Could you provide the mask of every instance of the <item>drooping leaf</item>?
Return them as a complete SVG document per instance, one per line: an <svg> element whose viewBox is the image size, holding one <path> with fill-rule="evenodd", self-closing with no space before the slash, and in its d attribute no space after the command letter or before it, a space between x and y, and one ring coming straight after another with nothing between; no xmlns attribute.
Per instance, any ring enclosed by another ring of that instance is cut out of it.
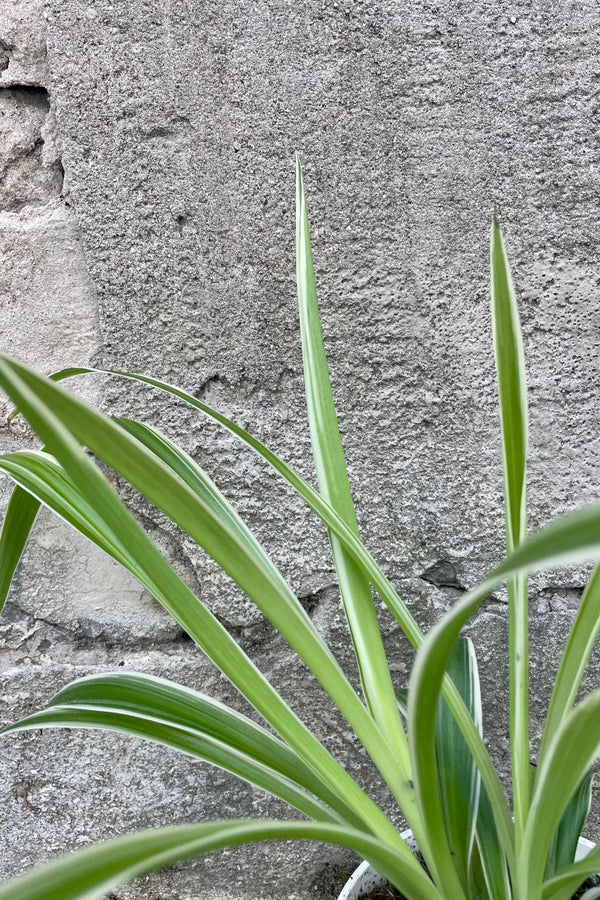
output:
<svg viewBox="0 0 600 900"><path fill-rule="evenodd" d="M124 550L98 519L93 510L54 457L44 451L25 450L0 455L0 469L17 483L15 490L23 493L37 503L38 507L41 503L54 511L57 515L106 552L114 559L132 570L135 566ZM7 554L15 553L12 543L13 537L17 547L21 545L22 536L19 531L14 533L6 529L5 546Z"/></svg>
<svg viewBox="0 0 600 900"><path fill-rule="evenodd" d="M69 368L50 376L52 380L59 381L82 374L108 374L140 382L173 396L199 411L226 429L260 456L295 490L308 506L339 539L368 576L373 586L388 607L412 645L418 649L423 639L422 632L409 611L379 566L360 541L322 496L316 491L294 470L271 450L242 428L192 395L172 385L149 376L115 370L106 371L87 368ZM502 819L506 824L505 832L512 830L512 823L501 785L481 739L457 692L453 688L450 682L446 682L444 689L446 698L475 758L497 819Z"/></svg>
<svg viewBox="0 0 600 900"><path fill-rule="evenodd" d="M257 841L302 839L324 841L347 847L357 852L393 883L400 886L408 900L442 900L441 895L414 858L408 860L387 844L355 830L322 823L257 820L230 820L160 829L132 834L78 851L9 881L0 887L0 900L97 900L120 883L162 867L225 847L232 847Z"/></svg>
<svg viewBox="0 0 600 900"><path fill-rule="evenodd" d="M181 478L196 495L212 508L215 516L233 532L238 540L256 560L257 565L270 572L273 579L282 581L280 574L264 550L239 516L204 470L185 452L157 429L129 419L119 418L113 420L130 434Z"/></svg>
<svg viewBox="0 0 600 900"><path fill-rule="evenodd" d="M330 504L291 467L275 453L252 435L216 410L179 388L149 376L117 370L104 370L80 367L61 370L48 377L57 382L84 374L99 374L116 376L142 383L173 396L197 410L227 430L261 457L295 490L308 506L339 539L368 575L373 586L393 613L412 645L417 648L422 640L422 632L410 612L371 555Z"/></svg>
<svg viewBox="0 0 600 900"><path fill-rule="evenodd" d="M128 733L164 744L221 767L279 797L311 818L339 823L344 820L355 827L361 827L361 821L348 806L344 817L336 815L310 796L307 791L330 800L333 808L340 808L340 798L329 791L293 750L250 719L211 698L190 689L153 676L119 671L77 680L53 697L47 708L5 728L4 733L31 729L57 727L103 728Z"/></svg>
<svg viewBox="0 0 600 900"><path fill-rule="evenodd" d="M193 459L158 430L127 419L117 419L116 422L164 463L184 481L211 509L216 517L230 529L263 571L270 572L273 580L282 585L284 591L290 591L277 570L263 549L237 514L205 472L197 465ZM410 815L410 804L414 802L410 785L409 771L401 770L400 775L391 786L407 816L414 823ZM381 644L382 661L389 678L385 656ZM399 769L401 762L396 759ZM372 609L372 602L369 594L369 600Z"/></svg>
<svg viewBox="0 0 600 900"><path fill-rule="evenodd" d="M15 402L29 418L68 469L68 479L85 491L85 505L92 508L97 528L103 531L106 541L115 545L130 570L208 654L230 680L333 791L342 797L373 830L401 846L401 852L408 852L386 817L328 753L291 711L222 626L181 581L129 514L104 477L81 449L82 439L72 437L54 415L55 395L50 408L43 404L12 370L7 360L3 358L0 362L0 378ZM95 413L97 429L103 431L104 417ZM109 423L124 438L124 431L113 423ZM38 376L33 376L36 381L49 384Z"/></svg>
<svg viewBox="0 0 600 900"><path fill-rule="evenodd" d="M372 584L388 607L415 648L420 646L423 636L417 624L381 569L366 549L322 496L309 485L290 467L272 451L247 432L215 410L178 388L148 376L116 371L103 371L87 368L64 369L51 376L51 380L59 381L76 375L93 373L114 375L141 382L165 392L179 399L203 413L228 430L262 457L282 476L316 514L337 536L371 580ZM444 694L476 761L493 808L496 821L503 821L505 835L512 833L512 822L500 782L481 739L461 699L451 682L445 681Z"/></svg>

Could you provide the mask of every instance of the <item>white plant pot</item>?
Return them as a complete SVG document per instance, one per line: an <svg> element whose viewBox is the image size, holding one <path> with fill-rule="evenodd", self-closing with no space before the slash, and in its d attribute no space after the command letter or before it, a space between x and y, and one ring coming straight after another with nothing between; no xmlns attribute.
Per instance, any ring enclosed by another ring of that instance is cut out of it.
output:
<svg viewBox="0 0 600 900"><path fill-rule="evenodd" d="M373 888L385 883L386 879L381 875L367 862L363 861L354 872L347 882L339 895L338 900L359 900ZM576 853L576 862L582 859L594 848L595 843L580 837ZM409 830L400 835L405 839L412 835Z"/></svg>

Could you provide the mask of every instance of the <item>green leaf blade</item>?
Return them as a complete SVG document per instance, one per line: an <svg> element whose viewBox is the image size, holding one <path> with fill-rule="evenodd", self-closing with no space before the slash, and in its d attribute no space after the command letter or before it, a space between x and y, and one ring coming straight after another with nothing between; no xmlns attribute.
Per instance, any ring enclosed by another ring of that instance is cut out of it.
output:
<svg viewBox="0 0 600 900"><path fill-rule="evenodd" d="M551 877L562 869L574 863L579 839L591 807L592 797L592 785L595 777L594 773L589 772L585 776L570 799L564 812L554 837L546 866L545 878Z"/></svg>
<svg viewBox="0 0 600 900"><path fill-rule="evenodd" d="M511 551L526 538L526 471L528 435L527 398L524 353L517 305L508 261L500 229L494 219L491 237L491 283L493 335L501 422L507 552ZM522 833L529 806L529 669L527 581L521 575L508 581L509 612L510 736L515 826L518 840Z"/></svg>
<svg viewBox="0 0 600 900"><path fill-rule="evenodd" d="M533 897L541 888L545 868L552 841L573 798L576 805L572 810L575 818L585 817L582 805L586 799L586 777L591 767L600 754L600 691L595 691L579 703L565 718L549 747L543 764L538 767L530 814L521 849L522 865L527 874L527 889ZM583 791L583 796L577 796L580 787Z"/></svg>
<svg viewBox="0 0 600 900"><path fill-rule="evenodd" d="M451 853L464 890L468 896L470 886L469 871L474 838L480 789L480 777L475 763L462 734L445 700L441 697L438 703L436 729L436 755L444 821ZM476 659L472 642L467 638L461 638L457 642L450 656L447 674L454 684L477 728L481 733L481 700Z"/></svg>
<svg viewBox="0 0 600 900"><path fill-rule="evenodd" d="M181 389L149 376L114 370L107 371L91 369L80 370L65 370L55 373L53 380L60 381L75 374L90 373L114 375L139 382L175 397L203 414L227 430L261 457L290 485L329 529L334 532L355 560L369 576L373 585L392 613L413 646L418 649L424 636L411 614L371 555L322 496L317 492L294 470L271 450L249 433L220 413ZM444 694L478 763L478 767L494 808L497 819L506 822L506 834L510 833L513 827L500 783L481 739L452 683L446 680Z"/></svg>
<svg viewBox="0 0 600 900"><path fill-rule="evenodd" d="M507 548L509 552L526 537L526 468L528 435L527 396L524 353L517 305L508 260L499 226L495 220L492 225L491 246L492 321L502 433L507 535Z"/></svg>
<svg viewBox="0 0 600 900"><path fill-rule="evenodd" d="M321 493L357 538L358 529L330 381L320 322L306 204L301 167L297 160L297 282L307 407L313 453ZM396 754L399 765L408 779L410 773L407 742L394 698L394 693L372 597L369 579L331 529L329 536L341 594L349 626L367 706ZM412 800L405 793L399 798L404 806Z"/></svg>
<svg viewBox="0 0 600 900"><path fill-rule="evenodd" d="M506 857L494 818L494 810L486 786L481 784L476 825L476 839L482 873L488 895L491 900L510 900L512 893Z"/></svg>
<svg viewBox="0 0 600 900"><path fill-rule="evenodd" d="M422 632L410 612L373 558L359 540L329 503L291 467L276 454L248 432L216 410L177 387L146 375L114 370L87 369L66 369L55 373L49 378L57 382L81 374L99 374L116 376L141 383L177 398L223 427L268 463L304 501L307 505L340 540L356 562L370 578L373 585L390 609L413 646L418 647L422 640Z"/></svg>
<svg viewBox="0 0 600 900"><path fill-rule="evenodd" d="M546 750L558 728L572 707L583 678L583 676L600 630L600 564L593 571L582 597L566 643L553 689L545 724L539 759L540 765L545 757Z"/></svg>
<svg viewBox="0 0 600 900"><path fill-rule="evenodd" d="M324 841L347 847L357 852L393 883L400 886L409 900L443 900L440 894L414 858L408 859L400 855L397 850L356 830L321 823L256 820L230 820L160 829L132 834L69 854L0 886L0 900L96 900L121 883L154 870L222 848L240 846L246 843L269 840L311 840Z"/></svg>
<svg viewBox="0 0 600 900"><path fill-rule="evenodd" d="M289 747L249 719L207 696L153 676L118 672L81 679L59 692L46 708L4 729L6 734L29 729L57 727L102 728L127 733L163 744L220 767L280 798L306 815L317 820L360 825L360 820L349 807L344 817L338 817L325 806L307 795L306 790L327 797L339 808L339 801Z"/></svg>
<svg viewBox="0 0 600 900"><path fill-rule="evenodd" d="M570 900L581 885L589 876L598 874L600 870L600 845L596 845L576 862L568 866L552 877L547 879L543 884L542 895L543 900Z"/></svg>
<svg viewBox="0 0 600 900"><path fill-rule="evenodd" d="M158 488L170 510L173 499L179 502L178 508L195 529L200 502L184 483L116 424L47 380L6 357L0 357L0 383L64 466L70 479L83 492L99 523L113 537L117 535L125 563L134 560L136 577L165 607L250 702L326 783L332 791L345 799L372 829L398 845L402 852L409 852L384 814L333 759L276 693L223 627L182 582L130 515L104 477L81 449L82 444L95 449L110 464L116 460L118 469L135 484L142 477L151 499ZM377 754L383 757L390 779L398 778L384 747L380 745L371 719L349 685L344 691L363 720L362 730ZM208 536L210 542L230 544L236 540L226 526L212 520L216 526ZM255 563L242 547L243 565L238 555L234 561L236 569L242 566L244 580L258 574ZM272 599L273 583L268 572L263 572L254 583L251 593L261 585L266 586ZM59 414L73 425L74 435L66 429ZM205 505L200 510L203 515L212 511ZM286 627L294 623L294 616Z"/></svg>
<svg viewBox="0 0 600 900"><path fill-rule="evenodd" d="M544 567L548 568L566 563L597 559L600 555L600 503L559 518L523 542L479 585L453 606L449 613L429 632L417 654L410 685L408 714L409 740L417 793L423 819L430 832L437 834L442 828L442 815L439 793L433 780L435 771L435 714L448 660L462 627L490 593L508 577ZM515 861L512 828L505 809L497 797L492 797L495 823L511 872L515 873ZM484 772L479 759L476 759L480 773ZM522 866L528 863L524 855L521 859ZM526 878L524 868L520 874Z"/></svg>
<svg viewBox="0 0 600 900"><path fill-rule="evenodd" d="M13 492L9 501L0 537L0 613L4 606L14 574L25 548L30 533L35 521L40 505L39 501L26 491L17 487Z"/></svg>

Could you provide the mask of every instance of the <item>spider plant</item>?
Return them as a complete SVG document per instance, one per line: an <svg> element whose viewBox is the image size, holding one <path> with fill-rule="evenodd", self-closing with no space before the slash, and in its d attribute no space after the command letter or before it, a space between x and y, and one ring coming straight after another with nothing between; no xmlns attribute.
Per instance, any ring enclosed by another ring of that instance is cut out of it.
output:
<svg viewBox="0 0 600 900"><path fill-rule="evenodd" d="M288 585L237 513L195 461L157 429L126 419L113 420L64 389L58 382L92 369L68 369L46 379L8 356L0 356L0 386L39 436L44 449L3 454L0 467L15 483L0 540L0 605L4 600L40 504L44 504L128 570L171 614L249 702L269 728L200 693L147 675L119 672L77 680L55 696L46 708L4 730L61 727L105 728L141 736L215 764L284 800L296 813L290 819L214 821L131 834L66 856L0 886L0 900L52 900L99 897L125 879L222 847L273 839L323 840L350 848L366 859L409 899L567 900L587 877L600 868L600 847L576 863L574 851L590 802L591 766L600 750L600 690L574 704L600 625L600 573L595 569L574 621L556 679L535 771L529 766L527 572L600 557L600 504L562 516L528 537L526 525L527 408L523 353L517 309L502 237L495 222L491 233L491 292L503 453L507 557L425 636L388 579L360 541L334 406L320 326L302 175L297 165L297 278L307 404L318 491L252 435L188 393L147 375L111 372L144 383L187 403L223 426L270 464L326 526L360 679L360 691L355 690ZM381 773L413 833L425 863L423 868L388 818L301 721L214 616L184 584L143 531L89 455L113 469L198 543L252 599L321 683ZM479 689L473 646L459 635L470 617L501 583L508 582L512 805L508 803L482 739ZM379 595L418 652L407 694L396 696L376 618L372 589Z"/></svg>

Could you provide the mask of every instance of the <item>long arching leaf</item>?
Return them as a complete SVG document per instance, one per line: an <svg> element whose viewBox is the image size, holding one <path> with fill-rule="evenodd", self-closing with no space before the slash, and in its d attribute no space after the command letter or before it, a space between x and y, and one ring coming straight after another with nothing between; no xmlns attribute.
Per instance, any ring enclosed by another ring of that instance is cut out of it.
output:
<svg viewBox="0 0 600 900"><path fill-rule="evenodd" d="M107 553L114 559L131 570L136 568L124 549L109 531L104 527L77 488L54 457L44 451L26 450L0 455L0 469L12 478L17 484L13 496L16 491L32 499L39 507L40 503L51 509L65 521ZM5 547L8 554L12 552L12 534L7 528L5 538ZM18 530L14 537L17 544L21 544L22 536Z"/></svg>
<svg viewBox="0 0 600 900"><path fill-rule="evenodd" d="M238 540L254 558L257 564L265 570L270 572L273 579L281 581L281 575L254 536L205 471L184 451L157 429L126 418L118 418L113 420L130 434L181 478L196 495L212 508L215 516L233 532Z"/></svg>
<svg viewBox="0 0 600 900"><path fill-rule="evenodd" d="M392 844L397 842L401 852L409 852L381 811L324 749L281 699L222 626L185 585L159 553L125 508L104 477L80 447L82 440L73 438L54 415L21 380L4 358L0 363L0 378L15 402L29 418L42 438L68 468L69 476L85 494L87 503L93 508L95 517L108 534L108 539L117 542L124 559L133 560L136 577L165 607L263 716L329 786L350 804L375 833L384 834ZM32 376L35 382L47 383L38 376ZM123 437L123 430L111 423ZM101 424L104 418L95 413Z"/></svg>
<svg viewBox="0 0 600 900"><path fill-rule="evenodd" d="M146 831L98 844L68 855L6 883L0 887L0 900L96 900L121 883L143 874L211 851L257 841L302 839L324 841L350 848L365 858L386 877L401 888L408 900L442 900L441 895L414 858L407 860L391 847L358 831L327 824L283 821L229 820Z"/></svg>
<svg viewBox="0 0 600 900"><path fill-rule="evenodd" d="M404 633L416 649L421 645L423 638L421 630L381 569L360 541L321 495L302 479L300 475L271 450L242 428L192 395L172 385L149 376L115 370L101 370L80 367L62 370L49 377L56 382L83 374L107 374L121 377L148 385L175 397L204 414L230 432L260 456L280 474L330 530L334 532L371 580L372 584L397 620ZM496 822L503 822L501 832L507 837L512 834L513 825L500 782L482 741L460 697L448 680L444 686L444 694L475 759L492 806Z"/></svg>
<svg viewBox="0 0 600 900"><path fill-rule="evenodd" d="M409 740L415 785L422 818L427 828L437 835L442 827L442 814L439 794L435 780L435 721L437 705L448 660L462 627L490 593L508 577L515 574L577 561L594 559L600 556L600 504L561 517L539 531L524 542L478 586L467 594L450 611L427 635L417 655L410 683L408 716ZM504 819L496 816L496 824L511 870L516 870L511 834ZM442 848L442 864L448 866L449 849Z"/></svg>
<svg viewBox="0 0 600 900"><path fill-rule="evenodd" d="M343 818L309 796L307 790L321 797L325 792L323 784L295 753L281 741L243 715L207 696L168 681L147 675L119 672L84 678L73 683L53 697L47 708L5 728L4 734L29 729L58 727L101 728L129 733L166 745L223 768L284 800L311 818L324 821L343 823ZM346 823L360 828L360 819L348 808ZM340 799L326 791L335 808Z"/></svg>
<svg viewBox="0 0 600 900"><path fill-rule="evenodd" d="M86 446L156 505L200 545L245 592L269 619L309 668L347 719L379 769L393 793L402 803L403 812L410 826L418 832L419 826L412 788L407 773L401 772L385 740L301 605L281 576L270 566L265 566L220 516L214 505L196 494L158 458L111 420L58 386L13 360L2 356L0 364L0 382L17 403L39 435L60 459L54 429L48 427L41 405L66 426L79 444ZM66 460L61 459L65 468L76 483L80 475L78 465L68 467ZM35 394L35 402L26 401L20 382ZM78 485L88 497L87 477ZM102 511L101 498L97 496L94 506Z"/></svg>

